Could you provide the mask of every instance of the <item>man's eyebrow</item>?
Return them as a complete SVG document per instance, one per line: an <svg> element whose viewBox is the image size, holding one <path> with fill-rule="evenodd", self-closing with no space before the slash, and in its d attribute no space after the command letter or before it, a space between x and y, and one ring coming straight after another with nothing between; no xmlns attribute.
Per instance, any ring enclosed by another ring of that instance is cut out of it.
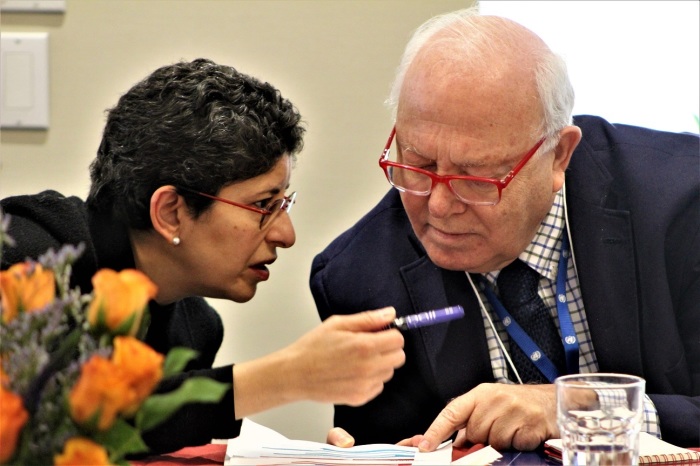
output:
<svg viewBox="0 0 700 466"><path fill-rule="evenodd" d="M473 161L467 161L462 163L455 163L456 166L463 168L479 168L484 167L488 165L485 161L481 161L477 162ZM410 145L400 145L401 152L405 151L409 151L421 157L426 158L430 160L435 160L435 159L425 155L414 146Z"/></svg>
<svg viewBox="0 0 700 466"><path fill-rule="evenodd" d="M398 148L399 148L401 152L408 151L409 151L418 155L422 157L426 157L422 152L418 150L415 146L406 144L398 144Z"/></svg>

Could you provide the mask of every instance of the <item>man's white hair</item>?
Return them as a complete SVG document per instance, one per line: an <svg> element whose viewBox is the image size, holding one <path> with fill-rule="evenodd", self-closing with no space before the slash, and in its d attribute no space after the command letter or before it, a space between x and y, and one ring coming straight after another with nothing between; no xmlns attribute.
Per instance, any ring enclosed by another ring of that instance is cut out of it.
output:
<svg viewBox="0 0 700 466"><path fill-rule="evenodd" d="M454 56L454 60L459 60L468 65L482 60L485 55L513 46L518 43L517 37L522 37L523 27L505 18L480 15L478 7L472 7L436 16L430 19L417 28L406 46L396 73L386 104L395 119L401 90L407 71L422 48L430 41L431 45L439 43L441 49L447 45L452 50L464 51ZM564 127L571 124L574 101L574 93L564 60L543 44L541 48L528 49L528 53L533 54L537 91L543 109L543 121L540 128L543 136L553 136ZM556 140L549 140L546 146L555 145Z"/></svg>

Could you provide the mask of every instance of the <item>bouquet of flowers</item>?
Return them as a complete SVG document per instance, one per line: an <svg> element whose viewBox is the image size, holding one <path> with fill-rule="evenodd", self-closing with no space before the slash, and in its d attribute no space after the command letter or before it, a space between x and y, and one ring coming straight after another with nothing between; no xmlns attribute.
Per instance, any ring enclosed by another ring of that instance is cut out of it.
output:
<svg viewBox="0 0 700 466"><path fill-rule="evenodd" d="M57 251L50 250L36 261L27 260L0 272L0 464L53 464L57 465L88 464L92 465L125 464L127 455L148 452L141 435L165 420L186 402L218 402L229 386L203 377L190 378L175 391L157 395L152 393L161 380L181 371L194 354L192 349L174 348L164 357L141 341L148 324L147 302L156 295L156 286L142 273L136 270L100 270L91 278L95 289L89 295L69 287L71 267L84 248L67 245ZM6 235L9 218L0 215L0 259L4 244L11 248L14 240Z"/></svg>

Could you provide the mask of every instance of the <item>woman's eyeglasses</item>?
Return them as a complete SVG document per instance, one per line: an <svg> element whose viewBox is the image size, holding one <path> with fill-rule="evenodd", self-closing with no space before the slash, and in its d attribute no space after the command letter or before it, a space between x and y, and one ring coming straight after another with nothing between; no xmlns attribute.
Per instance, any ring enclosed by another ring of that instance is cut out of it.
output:
<svg viewBox="0 0 700 466"><path fill-rule="evenodd" d="M217 201L238 207L261 214L260 229L263 229L267 226L283 211L289 213L296 200L297 193L293 192L288 196L273 201L264 208L260 208L249 205L239 203L226 199L187 188L179 187L177 189L195 194Z"/></svg>

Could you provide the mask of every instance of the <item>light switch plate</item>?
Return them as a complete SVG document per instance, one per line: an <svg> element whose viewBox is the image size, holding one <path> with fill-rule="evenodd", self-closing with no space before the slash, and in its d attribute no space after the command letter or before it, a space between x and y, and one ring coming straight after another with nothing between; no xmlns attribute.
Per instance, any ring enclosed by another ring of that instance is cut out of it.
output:
<svg viewBox="0 0 700 466"><path fill-rule="evenodd" d="M5 12L34 13L64 13L66 9L66 4L65 0L0 0L0 11Z"/></svg>
<svg viewBox="0 0 700 466"><path fill-rule="evenodd" d="M1 128L44 129L49 127L49 80L48 35L46 31L36 33L0 33L0 124Z"/></svg>

